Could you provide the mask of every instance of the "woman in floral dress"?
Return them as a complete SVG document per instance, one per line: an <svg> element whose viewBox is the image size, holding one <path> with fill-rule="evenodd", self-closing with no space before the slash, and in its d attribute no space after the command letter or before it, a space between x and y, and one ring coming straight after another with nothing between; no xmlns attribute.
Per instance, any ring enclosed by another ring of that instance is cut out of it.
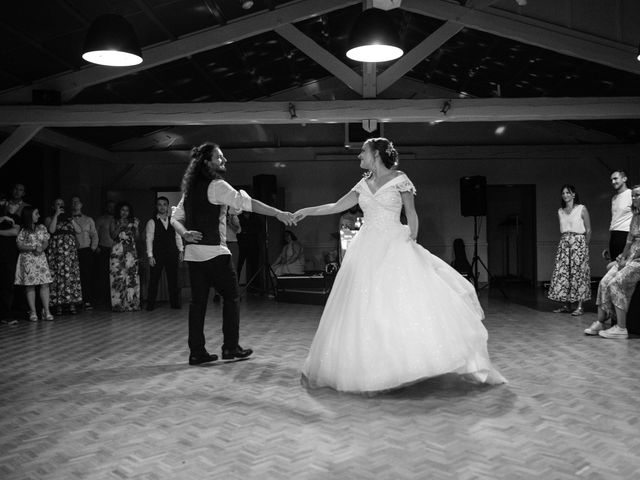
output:
<svg viewBox="0 0 640 480"><path fill-rule="evenodd" d="M50 305L56 315L62 315L64 310L68 310L72 314L76 314L76 304L81 304L82 298L79 262L77 254L76 235L81 229L69 214L65 213L65 206L64 199L55 199L52 209L52 216L45 219L45 225L51 235L50 241L46 253L49 266L53 279L50 289Z"/></svg>
<svg viewBox="0 0 640 480"><path fill-rule="evenodd" d="M591 234L590 216L586 207L580 201L576 188L572 185L566 184L561 187L561 207L558 211L558 215L561 237L558 246L548 294L548 298L565 304L552 311L556 313L570 313L575 317L584 314L583 303L591 298L591 283L589 255L589 246ZM572 311L570 305L577 301L577 308Z"/></svg>
<svg viewBox="0 0 640 480"><path fill-rule="evenodd" d="M50 321L54 319L49 310L49 284L52 280L44 251L47 247L50 235L44 225L37 225L40 215L38 209L30 206L24 206L21 213L22 221L22 227L16 239L19 254L16 267L15 285L25 285L27 302L30 310L28 320L34 322L38 320L35 304L35 288L39 286L40 297L43 305L42 318Z"/></svg>
<svg viewBox="0 0 640 480"><path fill-rule="evenodd" d="M113 311L121 312L126 311L135 311L140 309L140 283L138 271L138 258L136 248L136 241L139 235L139 220L133 216L132 206L126 202L121 202L115 208L116 215L110 226L110 234L114 241L111 251L110 262L111 305Z"/></svg>
<svg viewBox="0 0 640 480"><path fill-rule="evenodd" d="M640 184L632 187L632 209L633 215L625 248L621 254L610 263L608 271L599 284L596 302L598 306L598 318L590 327L585 330L586 335L596 335L612 339L628 339L628 332L626 326L627 314L630 302L640 278ZM605 322L615 316L618 323L605 330Z"/></svg>

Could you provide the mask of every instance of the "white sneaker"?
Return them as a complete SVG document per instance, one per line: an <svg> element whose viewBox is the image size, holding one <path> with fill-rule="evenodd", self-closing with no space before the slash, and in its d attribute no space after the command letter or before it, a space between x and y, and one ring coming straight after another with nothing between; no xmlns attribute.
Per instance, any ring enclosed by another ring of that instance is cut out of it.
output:
<svg viewBox="0 0 640 480"><path fill-rule="evenodd" d="M610 328L605 330L600 331L599 334L602 337L612 339L628 339L628 333L626 328L622 328L617 325L615 325Z"/></svg>
<svg viewBox="0 0 640 480"><path fill-rule="evenodd" d="M583 331L587 335L598 335L601 330L602 332L605 328L603 323L599 321L595 320L588 328Z"/></svg>

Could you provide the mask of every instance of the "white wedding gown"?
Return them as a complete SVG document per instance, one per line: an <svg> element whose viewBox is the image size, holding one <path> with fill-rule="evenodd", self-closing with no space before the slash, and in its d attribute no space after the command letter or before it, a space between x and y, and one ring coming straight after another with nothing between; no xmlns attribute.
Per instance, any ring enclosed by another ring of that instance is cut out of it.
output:
<svg viewBox="0 0 640 480"><path fill-rule="evenodd" d="M491 365L487 349L487 332L482 322L484 315L472 284L446 263L410 239L408 226L400 224L402 202L400 192L409 191L415 194L414 186L405 174L400 174L372 194L364 178L353 188L359 195L359 203L364 213L364 224L351 243L336 278L302 371L307 386L314 388L327 386L340 391L355 392L374 392L390 389L449 372L464 374L476 382L496 384L507 382Z"/></svg>

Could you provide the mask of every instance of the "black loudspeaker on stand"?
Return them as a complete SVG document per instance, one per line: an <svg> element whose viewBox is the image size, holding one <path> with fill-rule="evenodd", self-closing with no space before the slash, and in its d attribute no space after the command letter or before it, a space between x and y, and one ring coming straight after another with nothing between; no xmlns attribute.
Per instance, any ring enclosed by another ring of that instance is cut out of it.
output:
<svg viewBox="0 0 640 480"><path fill-rule="evenodd" d="M267 293L275 297L277 293L277 277L271 266L269 258L269 233L268 220L266 217L261 219L263 223L263 232L264 240L261 246L262 252L263 263L247 281L243 293L246 293L253 282L257 279L262 278L263 293ZM275 206L277 202L277 179L275 175L260 174L253 177L253 198L271 206Z"/></svg>
<svg viewBox="0 0 640 480"><path fill-rule="evenodd" d="M469 176L460 178L460 192L461 214L466 217L474 216L474 233L473 237L474 243L474 250L471 268L473 275L473 281L475 289L478 290L479 280L479 264L483 267L488 276L489 284L493 283L494 278L486 265L482 260L478 254L478 216L487 216L486 183L486 177L482 176ZM508 297L499 284L498 287L504 297Z"/></svg>

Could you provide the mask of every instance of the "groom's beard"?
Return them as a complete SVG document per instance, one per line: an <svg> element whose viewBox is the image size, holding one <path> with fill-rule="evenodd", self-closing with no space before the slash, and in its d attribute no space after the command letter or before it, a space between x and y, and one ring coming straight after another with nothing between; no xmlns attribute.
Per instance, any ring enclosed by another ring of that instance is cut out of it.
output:
<svg viewBox="0 0 640 480"><path fill-rule="evenodd" d="M205 176L211 180L218 178L223 178L226 173L226 168L214 167L216 168L208 168L203 172Z"/></svg>

